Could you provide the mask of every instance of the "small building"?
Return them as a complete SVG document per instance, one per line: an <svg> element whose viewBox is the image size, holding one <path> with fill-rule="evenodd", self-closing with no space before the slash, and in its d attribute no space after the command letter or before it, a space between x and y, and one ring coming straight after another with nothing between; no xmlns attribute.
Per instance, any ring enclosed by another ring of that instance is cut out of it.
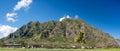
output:
<svg viewBox="0 0 120 51"><path fill-rule="evenodd" d="M20 44L5 44L4 47L9 48L22 48L22 45Z"/></svg>

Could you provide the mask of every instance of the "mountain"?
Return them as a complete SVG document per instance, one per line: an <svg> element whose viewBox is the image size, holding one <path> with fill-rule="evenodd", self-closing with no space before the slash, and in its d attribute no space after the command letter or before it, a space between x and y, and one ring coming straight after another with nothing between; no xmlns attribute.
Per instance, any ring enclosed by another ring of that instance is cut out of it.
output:
<svg viewBox="0 0 120 51"><path fill-rule="evenodd" d="M120 46L120 39L116 39L116 40Z"/></svg>
<svg viewBox="0 0 120 51"><path fill-rule="evenodd" d="M25 43L27 45L39 44L37 45L44 45L41 47L47 47L56 48L54 47L58 48L56 47L70 48L71 46L75 46L79 48L82 46L89 47L105 48L119 47L118 46L118 44L115 39L111 36L109 34L97 29L97 28L91 26L80 19L75 19L66 18L66 19L61 20L63 21L50 21L42 23L38 22L39 21L33 22L32 21L25 25L24 25L15 32L10 34L8 37L3 38L5 44L14 43L19 43L24 44L25 47Z"/></svg>

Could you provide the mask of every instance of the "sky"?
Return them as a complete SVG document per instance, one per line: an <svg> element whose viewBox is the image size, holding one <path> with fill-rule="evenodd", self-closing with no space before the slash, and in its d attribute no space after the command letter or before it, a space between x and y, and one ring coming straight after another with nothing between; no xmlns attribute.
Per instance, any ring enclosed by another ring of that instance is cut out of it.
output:
<svg viewBox="0 0 120 51"><path fill-rule="evenodd" d="M46 22L52 20L59 21L59 20L64 18L65 16L75 19L73 18L77 18L76 17L81 19L85 22L89 24L94 27L98 28L98 29L110 34L112 36L115 38L120 38L120 1L118 0L0 0L0 38L8 36L10 33L14 32L18 29L23 25L29 23L27 22L33 21Z"/></svg>

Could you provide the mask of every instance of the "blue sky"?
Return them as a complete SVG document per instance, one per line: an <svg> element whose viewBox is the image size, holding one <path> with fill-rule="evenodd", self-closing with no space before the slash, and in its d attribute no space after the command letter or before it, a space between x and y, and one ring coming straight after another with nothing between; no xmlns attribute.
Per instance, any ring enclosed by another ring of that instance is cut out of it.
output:
<svg viewBox="0 0 120 51"><path fill-rule="evenodd" d="M92 26L96 27L101 30L107 33L108 33L115 38L120 38L120 26L119 28L120 24L120 1L118 0L31 0L33 2L26 3L29 5L23 5L19 8L15 7L16 5L19 6L18 2L20 2L23 0L0 0L0 37L3 37L7 35L3 35L5 34L9 35L7 34L12 32L16 31L12 29L19 28L23 25L29 22L30 21L35 21L37 20L41 22L45 22L47 21L54 20L59 21L59 19L65 15L68 15L73 18L77 15L78 15L78 17L82 19L86 22ZM11 15L6 16L9 12L9 14L13 13L17 13L12 17L9 16ZM9 19L12 18L16 20L14 21L8 20L9 17ZM29 1L29 0L25 0L27 1L23 1L25 2ZM5 28L6 26L6 30ZM14 9L15 8L17 9Z"/></svg>

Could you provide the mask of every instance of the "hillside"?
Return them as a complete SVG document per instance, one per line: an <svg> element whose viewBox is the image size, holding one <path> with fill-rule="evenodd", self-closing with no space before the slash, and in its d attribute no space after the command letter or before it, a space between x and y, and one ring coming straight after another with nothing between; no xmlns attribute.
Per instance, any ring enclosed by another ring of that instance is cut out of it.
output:
<svg viewBox="0 0 120 51"><path fill-rule="evenodd" d="M8 37L3 38L5 44L15 43L18 44L22 44L23 46L36 44L38 45L42 45L40 44L44 45L41 47L47 47L56 48L60 47L61 48L70 48L71 46L75 46L79 48L81 48L81 46L90 47L105 48L106 48L118 47L118 45L115 39L111 36L109 34L97 29L97 28L91 26L83 21L79 19L71 19L67 18L63 20L59 22L60 21L50 21L42 23L38 22L39 21L33 22L32 21L25 25L24 25L15 32L10 34Z"/></svg>
<svg viewBox="0 0 120 51"><path fill-rule="evenodd" d="M116 39L116 40L120 46L120 39Z"/></svg>

